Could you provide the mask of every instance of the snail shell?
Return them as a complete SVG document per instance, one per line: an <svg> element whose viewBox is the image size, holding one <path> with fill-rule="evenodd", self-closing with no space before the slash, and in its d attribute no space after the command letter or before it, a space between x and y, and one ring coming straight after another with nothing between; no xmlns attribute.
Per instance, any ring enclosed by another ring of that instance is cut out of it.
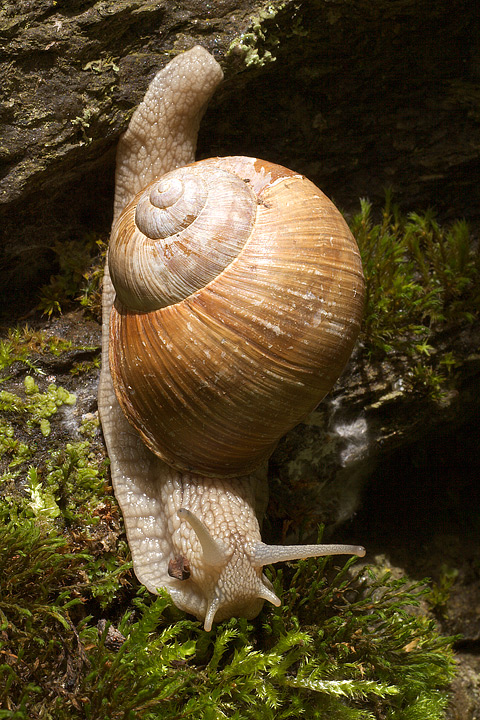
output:
<svg viewBox="0 0 480 720"><path fill-rule="evenodd" d="M364 283L357 245L339 211L315 185L301 175L265 161L243 157L212 158L168 173L139 192L114 224L109 252L110 272L117 296L110 320L110 366L115 392L124 413L150 450L174 468L217 477L231 477L250 473L269 457L279 439L317 405L341 373L358 334L362 312Z"/></svg>

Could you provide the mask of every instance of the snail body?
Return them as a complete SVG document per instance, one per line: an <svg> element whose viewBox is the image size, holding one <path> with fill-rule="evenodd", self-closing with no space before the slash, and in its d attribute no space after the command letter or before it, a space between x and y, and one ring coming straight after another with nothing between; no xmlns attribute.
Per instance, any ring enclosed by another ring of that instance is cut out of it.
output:
<svg viewBox="0 0 480 720"><path fill-rule="evenodd" d="M358 249L342 216L317 187L299 174L265 161L241 157L214 158L183 166L193 160L198 124L206 102L223 75L217 62L201 47L174 58L155 78L119 146L114 220L104 284L104 335L99 407L111 463L114 488L123 512L137 577L153 592L165 586L177 605L204 620L205 628L230 615L256 616L265 600L280 604L261 568L270 562L326 554L365 552L357 546L268 546L261 542L259 522L266 505L266 463L280 437L317 406L343 369L358 333L363 303L363 279ZM181 127L178 157L161 160L171 154L175 127ZM178 92L188 76L194 82L190 92ZM181 121L174 111L175 99L182 104ZM190 154L184 147L188 135Z"/></svg>

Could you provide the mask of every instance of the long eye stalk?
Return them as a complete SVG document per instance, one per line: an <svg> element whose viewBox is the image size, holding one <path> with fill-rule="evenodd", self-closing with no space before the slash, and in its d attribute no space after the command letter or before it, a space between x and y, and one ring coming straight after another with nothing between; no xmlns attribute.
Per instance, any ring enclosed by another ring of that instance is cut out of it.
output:
<svg viewBox="0 0 480 720"><path fill-rule="evenodd" d="M177 512L178 517L185 520L193 529L201 545L203 553L204 560L207 565L218 567L225 565L232 553L220 542L213 537L210 532L201 520L196 515L186 508L180 508Z"/></svg>
<svg viewBox="0 0 480 720"><path fill-rule="evenodd" d="M362 546L348 545L334 545L336 544L324 545L320 544L314 545L294 545L290 546L276 545L269 545L262 543L258 543L254 547L251 559L254 566L258 567L283 561L289 561L299 559L303 559L311 557L350 554L360 557L365 557L365 550Z"/></svg>

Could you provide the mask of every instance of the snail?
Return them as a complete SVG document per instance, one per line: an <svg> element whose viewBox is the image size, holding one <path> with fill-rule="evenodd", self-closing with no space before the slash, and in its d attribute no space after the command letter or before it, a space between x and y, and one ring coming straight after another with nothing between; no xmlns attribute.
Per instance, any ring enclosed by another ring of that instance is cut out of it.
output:
<svg viewBox="0 0 480 720"><path fill-rule="evenodd" d="M104 280L103 303L103 357L99 391L99 410L110 460L114 490L122 510L136 576L153 593L165 587L176 605L204 622L205 629L230 616L256 617L266 599L277 606L281 604L263 570L265 564L328 554L365 554L363 547L335 545L274 546L262 543L259 524L267 504L267 461L280 438L315 408L341 373L358 334L363 304L363 275L357 246L342 216L320 190L302 175L265 161L242 157L213 158L194 163L197 132L206 104L223 77L219 64L204 48L196 47L176 57L156 75L118 145L114 216Z"/></svg>

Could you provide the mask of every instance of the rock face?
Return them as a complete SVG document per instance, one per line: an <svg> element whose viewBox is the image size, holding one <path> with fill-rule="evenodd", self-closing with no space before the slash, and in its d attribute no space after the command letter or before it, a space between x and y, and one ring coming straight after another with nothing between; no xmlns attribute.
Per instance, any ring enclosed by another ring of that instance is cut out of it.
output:
<svg viewBox="0 0 480 720"><path fill-rule="evenodd" d="M69 240L80 242L92 230L107 232L111 217L114 147L153 73L173 55L199 42L215 53L226 69L226 82L212 105L200 139L200 155L241 153L263 157L302 171L347 209L355 205L359 196L381 197L385 186L392 186L406 206L438 206L445 214L470 216L478 195L477 172L480 146L479 105L480 100L478 48L474 41L479 21L472 3L382 2L373 5L342 2L276 0L265 9L255 0L217 0L213 2L155 0L7 0L0 11L2 84L0 106L1 164L0 217L4 231L0 256L11 299L13 285L21 298L29 297L54 268L53 245Z"/></svg>
<svg viewBox="0 0 480 720"><path fill-rule="evenodd" d="M9 295L13 284L19 291L46 280L52 269L54 243L69 239L78 240L93 230L108 231L112 209L114 153L118 137L154 73L174 55L201 41L212 50L218 42L224 54L231 38L240 31L240 19L236 20L233 10L245 15L247 3L227 1L212 3L188 2L176 3L146 0L75 1L39 0L4 3L0 11L2 83L0 110L2 178L0 188L0 213L5 231L1 252L9 272Z"/></svg>

